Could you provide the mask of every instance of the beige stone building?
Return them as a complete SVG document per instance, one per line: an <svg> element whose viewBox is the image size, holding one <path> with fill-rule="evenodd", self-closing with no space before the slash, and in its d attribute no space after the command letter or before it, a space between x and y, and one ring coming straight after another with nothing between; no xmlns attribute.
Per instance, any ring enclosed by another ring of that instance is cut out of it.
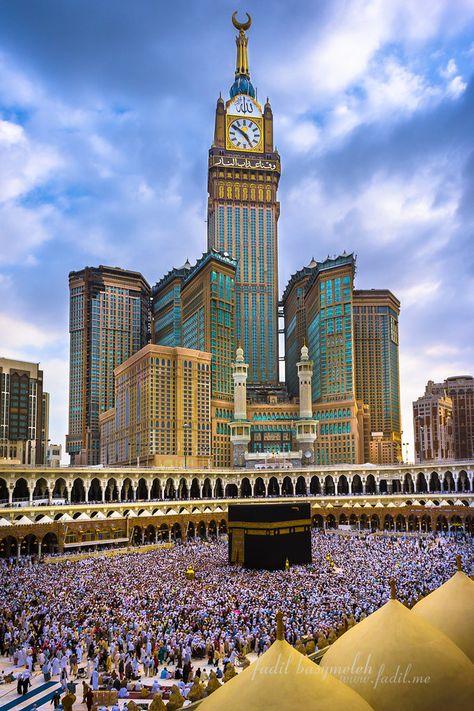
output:
<svg viewBox="0 0 474 711"><path fill-rule="evenodd" d="M101 460L103 464L206 467L211 466L211 354L185 348L161 346L149 344L115 369L115 407L100 415L101 445Z"/></svg>

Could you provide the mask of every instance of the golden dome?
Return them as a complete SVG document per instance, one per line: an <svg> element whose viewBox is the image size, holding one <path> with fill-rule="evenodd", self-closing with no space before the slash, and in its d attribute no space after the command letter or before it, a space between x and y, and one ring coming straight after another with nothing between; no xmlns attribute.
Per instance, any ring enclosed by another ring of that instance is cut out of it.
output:
<svg viewBox="0 0 474 711"><path fill-rule="evenodd" d="M460 564L458 563L459 570L445 583L421 600L412 608L412 612L437 628L452 640L474 663L474 583L460 568Z"/></svg>
<svg viewBox="0 0 474 711"><path fill-rule="evenodd" d="M471 709L474 696L474 666L466 655L446 636L419 616L415 615L395 599L391 599L385 605L342 635L328 650L322 660L321 667L327 670L350 686L369 702L376 711L423 711L452 708L461 711Z"/></svg>
<svg viewBox="0 0 474 711"><path fill-rule="evenodd" d="M281 711L295 711L310 709L314 711L373 711L367 702L351 689L331 675L322 671L320 667L298 652L283 639L277 639L266 652L248 667L207 698L203 700L199 706L199 711L267 711L272 708Z"/></svg>

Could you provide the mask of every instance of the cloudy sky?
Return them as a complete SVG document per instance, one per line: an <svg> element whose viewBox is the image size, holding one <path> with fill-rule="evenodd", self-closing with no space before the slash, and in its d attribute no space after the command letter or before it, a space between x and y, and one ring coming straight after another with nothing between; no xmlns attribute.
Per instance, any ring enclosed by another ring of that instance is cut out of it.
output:
<svg viewBox="0 0 474 711"><path fill-rule="evenodd" d="M274 110L276 143L282 158L280 241L280 292L291 273L309 261L346 251L357 253L357 287L389 288L401 299L400 348L404 441L412 441L411 401L423 392L425 381L474 371L474 0L194 0L14 0L0 0L0 355L41 362L52 398L51 439L63 443L67 427L68 369L68 271L106 263L141 271L152 284L171 267L199 256L206 246L207 151L212 140L215 103L220 91L227 98L235 65L235 32L230 21L232 10L249 11L253 18L249 46L251 77L262 101L269 95Z"/></svg>

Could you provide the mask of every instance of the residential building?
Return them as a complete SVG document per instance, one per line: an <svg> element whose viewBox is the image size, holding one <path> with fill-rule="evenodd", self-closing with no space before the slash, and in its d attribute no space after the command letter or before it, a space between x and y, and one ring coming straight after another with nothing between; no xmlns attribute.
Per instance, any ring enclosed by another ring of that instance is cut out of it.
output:
<svg viewBox="0 0 474 711"><path fill-rule="evenodd" d="M101 439L101 464L207 467L212 465L211 436L211 354L186 348L149 344L115 369L115 406L100 416Z"/></svg>
<svg viewBox="0 0 474 711"><path fill-rule="evenodd" d="M62 445L58 444L53 444L49 443L46 450L46 461L45 463L47 467L55 468L60 467L61 463L62 451Z"/></svg>
<svg viewBox="0 0 474 711"><path fill-rule="evenodd" d="M182 346L181 323L181 291L183 283L191 268L191 264L187 259L183 266L170 270L152 289L152 343L173 347Z"/></svg>
<svg viewBox="0 0 474 711"><path fill-rule="evenodd" d="M447 461L455 459L455 432L453 412L453 400L448 394L447 387L429 380L426 386L424 395L418 398L413 404L413 414L415 462L419 463L427 461Z"/></svg>
<svg viewBox="0 0 474 711"><path fill-rule="evenodd" d="M66 439L66 451L70 454L71 464L99 464L100 457L99 415L114 405L114 369L143 347L148 341L150 321L150 286L140 273L102 265L98 267L89 267L69 274L70 304L70 361L69 432Z"/></svg>
<svg viewBox="0 0 474 711"><path fill-rule="evenodd" d="M387 289L371 289L369 290L354 290L353 295L354 361L355 393L358 399L369 405L372 431L376 441L371 449L370 462L377 464L397 463L402 460L401 435L398 317L400 312L400 301ZM391 455L391 460L386 460Z"/></svg>
<svg viewBox="0 0 474 711"><path fill-rule="evenodd" d="M234 346L235 320L235 290L236 262L227 254L221 254L213 249L204 254L189 271L181 287L181 327L183 347L199 351L204 351L212 355L211 397L230 401L232 397L232 377L231 366L235 350Z"/></svg>
<svg viewBox="0 0 474 711"><path fill-rule="evenodd" d="M44 465L49 426L49 395L43 389L43 371L39 369L39 364L6 358L0 358L0 462L34 465Z"/></svg>

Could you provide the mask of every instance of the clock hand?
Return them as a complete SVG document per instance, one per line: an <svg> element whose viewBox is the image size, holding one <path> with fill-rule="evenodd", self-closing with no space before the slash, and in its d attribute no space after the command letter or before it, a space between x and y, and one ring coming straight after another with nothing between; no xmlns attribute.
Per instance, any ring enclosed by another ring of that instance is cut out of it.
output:
<svg viewBox="0 0 474 711"><path fill-rule="evenodd" d="M252 145L250 140L248 136L245 131L243 131L240 127L236 126L235 128L245 137L250 146Z"/></svg>

